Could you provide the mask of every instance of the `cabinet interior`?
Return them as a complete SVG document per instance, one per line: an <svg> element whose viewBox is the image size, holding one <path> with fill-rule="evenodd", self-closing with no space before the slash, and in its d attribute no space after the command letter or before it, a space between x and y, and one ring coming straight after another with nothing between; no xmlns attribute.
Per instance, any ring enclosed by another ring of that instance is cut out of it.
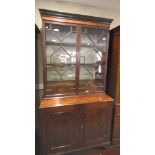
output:
<svg viewBox="0 0 155 155"><path fill-rule="evenodd" d="M55 96L81 94L87 94L103 92L105 91L106 70L108 47L109 35L109 31L107 28L99 27L91 27L87 25L78 25L66 24L61 25L61 23L56 23L58 24L52 23L44 22L44 26L45 32L44 30L45 48L45 60L44 64L45 70L45 94L51 96Z"/></svg>

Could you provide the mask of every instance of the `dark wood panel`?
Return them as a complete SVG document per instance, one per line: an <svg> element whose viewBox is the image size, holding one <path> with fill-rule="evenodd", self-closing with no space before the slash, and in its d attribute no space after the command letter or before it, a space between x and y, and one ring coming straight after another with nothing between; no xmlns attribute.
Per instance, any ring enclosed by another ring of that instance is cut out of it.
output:
<svg viewBox="0 0 155 155"><path fill-rule="evenodd" d="M99 22L105 22L110 23L114 20L112 19L98 17L88 16L78 14L74 14L63 12L54 11L42 9L39 9L40 12L42 16L52 16L60 18L65 18L74 20L73 19L88 21Z"/></svg>
<svg viewBox="0 0 155 155"><path fill-rule="evenodd" d="M77 54L76 60L77 64L76 65L76 92L78 95L79 86L80 72L80 35L81 37L80 30L80 26L77 26L77 34L76 43L77 41L76 48L76 56Z"/></svg>
<svg viewBox="0 0 155 155"><path fill-rule="evenodd" d="M115 112L114 110L113 130L113 135L112 139L113 145L119 145L120 137L120 27L117 27L111 31L110 34L109 54L108 65L107 83L107 94L114 98L116 103L114 108Z"/></svg>
<svg viewBox="0 0 155 155"><path fill-rule="evenodd" d="M114 119L114 126L113 135L112 144L115 145L120 145L120 116L118 115L116 115Z"/></svg>
<svg viewBox="0 0 155 155"><path fill-rule="evenodd" d="M115 115L120 115L120 104L115 104Z"/></svg>
<svg viewBox="0 0 155 155"><path fill-rule="evenodd" d="M117 145L116 147L111 147L107 149L106 149L102 147L97 147L89 149L83 150L85 151L80 151L72 153L65 154L68 155L120 155L120 149Z"/></svg>
<svg viewBox="0 0 155 155"><path fill-rule="evenodd" d="M109 95L115 99L117 105L118 104L120 103L120 28L118 27L116 28L110 32L110 36L109 53L108 64L107 81L107 91L108 95Z"/></svg>
<svg viewBox="0 0 155 155"><path fill-rule="evenodd" d="M104 102L104 103L101 104L101 103L88 104L83 106L83 118L84 116L83 123L83 127L82 125L83 133L83 142L85 146L89 146L93 145L106 143L110 143L111 126L112 116L112 103L108 102Z"/></svg>
<svg viewBox="0 0 155 155"><path fill-rule="evenodd" d="M118 147L112 147L114 148L110 148L102 151L102 150L94 152L95 153L89 153L81 154L82 155L120 155L120 148ZM79 155L80 155L80 154L79 154Z"/></svg>
<svg viewBox="0 0 155 155"><path fill-rule="evenodd" d="M79 126L80 128L79 121L78 106L67 106L65 107L53 108L43 109L41 110L42 124L42 129L43 127L42 134L45 148L43 149L47 151L46 152L45 154L49 153L54 153L58 152L60 153L65 151L72 150L78 147L79 141Z"/></svg>
<svg viewBox="0 0 155 155"><path fill-rule="evenodd" d="M40 141L39 128L39 116L38 118L39 113L38 109L40 100L39 95L39 90L36 90L35 88L35 153L36 155L39 154ZM35 23L35 84L36 86L39 82L39 74L38 61L39 63L38 58L38 36L40 32L40 31Z"/></svg>

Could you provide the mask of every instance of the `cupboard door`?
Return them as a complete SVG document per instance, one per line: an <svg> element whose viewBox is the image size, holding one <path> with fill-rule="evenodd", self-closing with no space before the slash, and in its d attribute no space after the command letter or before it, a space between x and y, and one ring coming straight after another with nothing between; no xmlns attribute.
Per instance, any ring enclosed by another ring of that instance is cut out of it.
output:
<svg viewBox="0 0 155 155"><path fill-rule="evenodd" d="M108 143L110 144L111 127L112 113L112 103L104 102L106 103L97 103L89 104L85 106L84 105L83 112L83 126L80 127L83 128L83 142L85 146L97 145L99 144Z"/></svg>
<svg viewBox="0 0 155 155"><path fill-rule="evenodd" d="M44 112L45 117L43 121L43 125L42 126L44 131L43 132L44 142L46 142L46 144L43 144L46 146L45 151L46 149L48 153L44 153L49 155L52 153L60 152L64 152L75 148L78 146L79 140L79 120L78 122L79 116L78 111L79 111L77 106L67 106L65 107L61 107L53 108L42 111L42 115Z"/></svg>

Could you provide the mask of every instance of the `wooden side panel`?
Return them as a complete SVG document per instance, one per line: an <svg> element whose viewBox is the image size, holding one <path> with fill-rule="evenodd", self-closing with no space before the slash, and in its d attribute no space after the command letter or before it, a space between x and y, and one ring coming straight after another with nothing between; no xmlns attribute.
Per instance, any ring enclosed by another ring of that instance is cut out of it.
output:
<svg viewBox="0 0 155 155"><path fill-rule="evenodd" d="M112 119L112 102L105 102L103 103L96 103L89 105L85 105L83 108L83 124L81 128L83 129L83 145L86 146L91 146L101 144L108 143L110 144L111 123Z"/></svg>
<svg viewBox="0 0 155 155"><path fill-rule="evenodd" d="M115 99L116 104L115 105L114 118L113 123L114 121L113 126L113 145L119 145L120 137L120 27L118 27L114 29L110 32L111 36L110 34L109 54L108 65L107 84L107 94Z"/></svg>
<svg viewBox="0 0 155 155"><path fill-rule="evenodd" d="M114 120L114 124L113 137L112 144L115 145L120 145L120 116L118 115L116 116L115 116Z"/></svg>
<svg viewBox="0 0 155 155"><path fill-rule="evenodd" d="M116 28L110 32L110 36L109 53L108 63L107 86L107 94L114 98L116 102L116 104L119 104L120 102L120 28L118 27Z"/></svg>
<svg viewBox="0 0 155 155"><path fill-rule="evenodd" d="M44 119L42 119L42 129L43 127L42 134L42 139L44 142L44 150L46 150L44 153L47 155L58 152L63 152L74 149L77 147L78 147L79 139L79 121L78 106L65 106L67 107L62 107L43 109L41 111L42 115L44 115Z"/></svg>

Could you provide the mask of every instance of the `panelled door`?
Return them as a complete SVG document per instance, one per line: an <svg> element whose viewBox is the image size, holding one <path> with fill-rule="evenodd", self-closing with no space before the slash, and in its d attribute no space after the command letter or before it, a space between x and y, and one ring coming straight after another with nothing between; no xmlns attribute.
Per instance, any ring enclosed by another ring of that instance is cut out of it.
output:
<svg viewBox="0 0 155 155"><path fill-rule="evenodd" d="M79 121L79 110L78 106L67 106L63 107L58 107L54 108L42 109L42 111L41 112L44 124L42 124L43 131L44 135L45 133L43 141L47 143L43 145L47 147L44 150L48 151L44 154L56 153L57 152L62 152L74 149L79 146L79 126L80 128ZM44 119L43 117L44 114Z"/></svg>
<svg viewBox="0 0 155 155"><path fill-rule="evenodd" d="M81 125L82 141L83 145L85 146L98 145L96 144L110 143L111 128L112 114L112 103L106 102L104 103L95 103L84 105L81 111L81 115L83 115L83 120Z"/></svg>

